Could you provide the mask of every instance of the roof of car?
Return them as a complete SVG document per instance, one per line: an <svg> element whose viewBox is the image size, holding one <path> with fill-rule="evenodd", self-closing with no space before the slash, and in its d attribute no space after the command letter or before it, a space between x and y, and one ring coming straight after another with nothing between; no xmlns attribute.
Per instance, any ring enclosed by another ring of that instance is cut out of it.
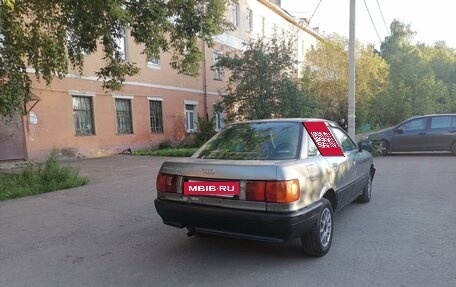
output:
<svg viewBox="0 0 456 287"><path fill-rule="evenodd" d="M234 122L237 124L238 123L252 123L271 122L304 122L321 121L326 122L331 124L335 124L335 122L326 119L312 118L275 118L274 119L270 119L250 120Z"/></svg>
<svg viewBox="0 0 456 287"><path fill-rule="evenodd" d="M420 115L414 116L408 119L419 118L425 117L440 116L456 116L456 113L446 113L444 114L432 114Z"/></svg>

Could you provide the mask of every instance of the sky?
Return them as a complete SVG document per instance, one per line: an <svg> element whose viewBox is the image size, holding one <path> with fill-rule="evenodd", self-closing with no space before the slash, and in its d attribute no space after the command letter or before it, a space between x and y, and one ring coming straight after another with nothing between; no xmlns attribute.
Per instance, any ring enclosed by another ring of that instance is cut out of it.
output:
<svg viewBox="0 0 456 287"><path fill-rule="evenodd" d="M438 41L445 41L449 47L456 48L456 1L452 0L435 0L431 1L415 0L355 0L356 6L355 31L356 39L363 43L372 43L378 48L385 37L389 35L389 26L394 19L396 19L411 26L411 30L416 32L413 42L419 42L431 45ZM319 27L321 35L328 35L335 32L348 38L349 34L350 0L282 0L282 7L295 16L307 18L311 18L310 27ZM367 11L368 9L372 17L372 22ZM374 23L378 32L378 36L374 27ZM380 11L384 14L382 18Z"/></svg>

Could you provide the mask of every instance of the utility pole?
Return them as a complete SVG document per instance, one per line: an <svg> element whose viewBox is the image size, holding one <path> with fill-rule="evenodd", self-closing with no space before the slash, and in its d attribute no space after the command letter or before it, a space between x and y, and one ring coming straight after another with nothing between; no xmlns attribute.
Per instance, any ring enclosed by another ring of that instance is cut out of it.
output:
<svg viewBox="0 0 456 287"><path fill-rule="evenodd" d="M355 9L355 0L350 0L350 10L349 33L349 48L348 53L349 59L349 63L348 67L349 71L348 76L349 76L348 91L348 134L353 140L357 140L355 138Z"/></svg>

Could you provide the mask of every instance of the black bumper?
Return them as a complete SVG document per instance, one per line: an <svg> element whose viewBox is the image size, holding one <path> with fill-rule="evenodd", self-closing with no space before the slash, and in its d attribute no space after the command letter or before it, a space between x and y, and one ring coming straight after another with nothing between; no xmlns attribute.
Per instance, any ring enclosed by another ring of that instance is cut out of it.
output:
<svg viewBox="0 0 456 287"><path fill-rule="evenodd" d="M217 234L227 236L238 237L257 240L281 242L300 237L306 232L313 227L320 212L322 204L318 202L298 211L286 213L279 213L244 210L185 203L159 199L155 199L155 205L156 209L165 224L180 228L186 227L191 231L210 234Z"/></svg>

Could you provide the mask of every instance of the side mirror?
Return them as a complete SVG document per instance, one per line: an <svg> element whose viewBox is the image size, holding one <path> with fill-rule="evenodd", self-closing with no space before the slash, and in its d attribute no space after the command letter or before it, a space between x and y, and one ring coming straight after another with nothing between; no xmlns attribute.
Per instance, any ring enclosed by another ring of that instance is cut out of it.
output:
<svg viewBox="0 0 456 287"><path fill-rule="evenodd" d="M371 149L371 145L370 141L362 141L358 143L359 151L360 152L364 151L362 150L370 151Z"/></svg>
<svg viewBox="0 0 456 287"><path fill-rule="evenodd" d="M403 129L402 128L398 128L394 131L397 133L402 134L403 133Z"/></svg>

